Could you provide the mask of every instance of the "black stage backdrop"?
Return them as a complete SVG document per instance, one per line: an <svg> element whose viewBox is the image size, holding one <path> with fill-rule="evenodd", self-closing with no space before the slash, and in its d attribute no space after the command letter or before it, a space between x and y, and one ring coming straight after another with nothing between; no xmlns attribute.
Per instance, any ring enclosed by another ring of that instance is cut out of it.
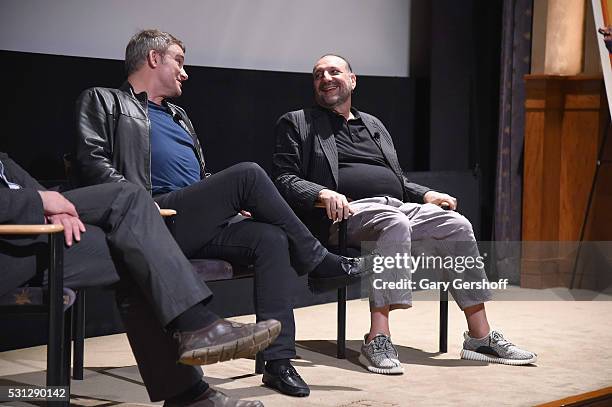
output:
<svg viewBox="0 0 612 407"><path fill-rule="evenodd" d="M502 19L502 0L479 2L475 0L428 0L413 2L411 13L410 78L359 76L354 101L356 107L379 117L392 134L402 166L406 171L437 171L410 174L414 179L454 194L460 199L462 210L472 221L480 238L486 241L490 238L498 127L499 68ZM74 102L81 91L92 86L118 87L124 80L123 61L4 51L0 51L3 69L2 96L0 100L0 150L8 153L38 179L49 181L65 179L61 155L74 149ZM273 125L282 113L312 104L311 74L186 66L190 78L184 86L184 95L175 101L186 109L202 142L207 163L211 170L218 171L240 161L254 161L269 171L274 142ZM212 307L223 316L252 313L252 278L210 284L216 294ZM89 293L87 303L87 336L121 331L111 294L103 289L95 289ZM18 320L0 320L1 332L11 332L10 338L3 338L2 350L44 342L46 325L43 318L37 326ZM314 297L306 291L304 282L296 280L296 305L301 306L334 300L334 294ZM357 292L350 290L348 298L355 298Z"/></svg>
<svg viewBox="0 0 612 407"><path fill-rule="evenodd" d="M5 51L0 51L5 80L0 111L1 122L0 151L5 151L37 178L43 180L56 180L64 178L62 155L73 150L74 136L74 102L82 90L94 86L119 87L125 78L122 61ZM313 104L311 74L186 66L189 78L184 87L184 94L174 101L187 110L203 145L207 165L215 172L242 161L254 161L269 171L274 144L273 128L276 121L283 113ZM359 109L376 115L384 122L393 136L403 168L408 171L418 169L413 165L416 152L414 148L414 81L409 78L359 76L353 104Z"/></svg>
<svg viewBox="0 0 612 407"><path fill-rule="evenodd" d="M481 175L480 204L483 240L491 239L498 128L500 53L503 1L480 2L473 0L428 0L413 2L411 10L410 78L359 76L354 102L356 107L379 117L389 129L395 142L400 162L405 171L458 171L473 170ZM124 80L123 61L0 51L3 69L2 96L0 103L0 151L6 151L36 177L43 180L59 180L64 178L61 155L72 150L74 137L73 119L74 101L82 90L92 86L118 87ZM241 161L256 161L269 172L273 147L273 125L282 113L312 104L311 74L186 66L190 77L184 88L185 94L175 102L187 109L204 146L207 163L214 172Z"/></svg>

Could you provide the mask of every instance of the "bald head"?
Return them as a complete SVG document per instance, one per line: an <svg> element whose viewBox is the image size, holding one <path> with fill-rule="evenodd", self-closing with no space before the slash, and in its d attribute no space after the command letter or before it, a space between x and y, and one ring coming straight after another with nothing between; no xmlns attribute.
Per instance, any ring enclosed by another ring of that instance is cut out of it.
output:
<svg viewBox="0 0 612 407"><path fill-rule="evenodd" d="M313 72L314 91L315 101L321 106L348 117L351 105L351 95L356 86L356 77L352 70L348 61L343 57L333 54L328 54L321 57L314 65Z"/></svg>
<svg viewBox="0 0 612 407"><path fill-rule="evenodd" d="M329 57L334 57L344 62L346 70L349 72L353 72L352 68L348 60L344 57L337 54L329 53L330 54L325 54L320 57L315 64L313 68L313 73L318 63L323 59Z"/></svg>

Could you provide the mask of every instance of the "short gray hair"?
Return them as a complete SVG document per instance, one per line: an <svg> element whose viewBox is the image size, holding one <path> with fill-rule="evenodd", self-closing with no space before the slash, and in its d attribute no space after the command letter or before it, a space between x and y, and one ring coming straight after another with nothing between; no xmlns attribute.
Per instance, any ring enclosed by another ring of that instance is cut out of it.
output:
<svg viewBox="0 0 612 407"><path fill-rule="evenodd" d="M125 69L128 76L139 69L145 61L150 50L154 50L163 55L169 47L174 44L178 45L185 52L186 48L182 41L175 37L170 33L161 31L157 29L147 29L139 32L132 37L126 46L125 57Z"/></svg>

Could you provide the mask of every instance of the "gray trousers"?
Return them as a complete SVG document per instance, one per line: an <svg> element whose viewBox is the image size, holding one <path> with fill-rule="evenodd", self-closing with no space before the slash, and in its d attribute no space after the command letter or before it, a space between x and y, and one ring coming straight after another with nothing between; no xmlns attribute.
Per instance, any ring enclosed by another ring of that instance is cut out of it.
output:
<svg viewBox="0 0 612 407"><path fill-rule="evenodd" d="M373 197L350 202L355 212L348 221L347 230L348 245L352 247L362 247L363 252L373 250L385 258L406 259L405 253L421 263L393 262L393 266L387 264L381 274L374 274L368 283L370 308L378 308L389 305L391 309L412 307L412 290L408 284L401 288L391 288L379 289L372 286L373 279L378 278L388 282L402 282L411 281L412 272L416 268L425 273L423 277L435 281L443 280L452 281L458 279L462 282L481 282L487 279L483 267L474 265L468 269L461 267L448 267L449 262L470 257L474 259L480 256L471 224L465 217L456 212L443 209L436 205L428 204L404 203L397 199L389 197ZM461 309L486 302L492 298L489 289L454 288L450 283L449 291ZM330 230L330 242L335 245L338 241L338 227L335 223ZM442 268L435 267L445 260Z"/></svg>

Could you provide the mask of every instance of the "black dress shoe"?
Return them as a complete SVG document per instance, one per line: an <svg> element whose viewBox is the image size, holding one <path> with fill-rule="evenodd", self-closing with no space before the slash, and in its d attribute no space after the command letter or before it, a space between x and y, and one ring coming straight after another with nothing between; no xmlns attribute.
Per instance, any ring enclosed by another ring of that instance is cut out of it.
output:
<svg viewBox="0 0 612 407"><path fill-rule="evenodd" d="M310 390L308 386L291 364L280 366L277 374L270 373L267 368L264 371L262 382L267 386L287 395L299 397L305 397L310 394Z"/></svg>
<svg viewBox="0 0 612 407"><path fill-rule="evenodd" d="M190 402L165 402L163 407L264 407L263 403L257 400L253 401L234 399L219 391L209 388L201 396Z"/></svg>
<svg viewBox="0 0 612 407"><path fill-rule="evenodd" d="M326 276L321 277L309 275L308 280L308 286L311 292L317 294L347 286L356 282L360 281L362 277L371 274L372 268L370 265L371 261L371 256L360 258L350 258L341 256L341 271L338 275Z"/></svg>
<svg viewBox="0 0 612 407"><path fill-rule="evenodd" d="M194 331L174 333L178 344L179 362L188 365L206 365L233 359L250 357L269 346L278 336L281 330L281 322L272 319L253 324L246 324L220 319L207 327Z"/></svg>

